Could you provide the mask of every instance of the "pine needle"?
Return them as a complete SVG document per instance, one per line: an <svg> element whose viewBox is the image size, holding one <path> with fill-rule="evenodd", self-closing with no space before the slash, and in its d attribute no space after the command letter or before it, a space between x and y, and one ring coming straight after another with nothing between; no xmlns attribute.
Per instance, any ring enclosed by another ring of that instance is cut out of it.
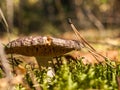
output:
<svg viewBox="0 0 120 90"><path fill-rule="evenodd" d="M4 25L3 25L7 32L8 38L9 43L10 41L10 32L8 24L2 11L0 7L0 16L3 21Z"/></svg>
<svg viewBox="0 0 120 90"><path fill-rule="evenodd" d="M68 22L70 25L75 34L80 42L83 44L84 48L85 48L89 51L87 52L90 52L93 57L99 62L100 62L99 59L99 57L101 57L106 61L104 62L113 68L115 67L113 66L109 63L108 62L106 59L109 57L104 56L96 51L94 48L95 47L93 47L87 42L88 41L84 39L76 28L72 22L70 18L69 17Z"/></svg>

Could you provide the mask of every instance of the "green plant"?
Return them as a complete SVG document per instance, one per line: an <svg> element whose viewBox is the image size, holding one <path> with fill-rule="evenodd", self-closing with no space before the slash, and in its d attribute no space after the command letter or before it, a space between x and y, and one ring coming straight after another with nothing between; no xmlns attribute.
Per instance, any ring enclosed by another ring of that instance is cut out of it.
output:
<svg viewBox="0 0 120 90"><path fill-rule="evenodd" d="M40 85L43 89L44 90L78 90L91 89L95 89L112 90L117 90L118 88L118 84L115 78L120 76L120 66L119 64L114 67L116 68L114 68L109 65L105 64L97 64L93 65L89 64L90 65L84 65L82 62L82 57L79 61L78 59L77 62L75 62L72 60L70 60L70 63L66 63L66 62L62 65L59 66L61 67L56 67L56 73L55 77L51 78L51 81L49 82L48 83L47 78L46 71L44 70L41 72L37 70L36 72L35 70L35 74ZM117 64L114 62L111 62L111 64L112 66L112 63Z"/></svg>

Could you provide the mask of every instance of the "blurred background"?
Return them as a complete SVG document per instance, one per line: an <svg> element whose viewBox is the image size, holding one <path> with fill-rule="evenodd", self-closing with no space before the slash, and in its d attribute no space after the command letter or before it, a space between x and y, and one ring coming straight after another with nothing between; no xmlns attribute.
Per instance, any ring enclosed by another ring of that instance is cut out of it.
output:
<svg viewBox="0 0 120 90"><path fill-rule="evenodd" d="M109 29L112 30L117 29L119 32L120 24L120 0L75 0L0 0L0 6L6 18L9 25L10 31L12 33L17 35L20 34L24 35L28 35L32 33L37 33L35 34L43 35L47 34L55 36L64 34L66 32L70 32L71 30L70 26L67 22L67 18L72 18L73 23L74 23L78 30L84 31L91 30L101 31L103 32ZM3 35L6 33L4 26L2 22L0 22L0 34Z"/></svg>
<svg viewBox="0 0 120 90"><path fill-rule="evenodd" d="M75 59L75 61L80 58L82 58L79 60L83 60L83 58L86 63L96 63L96 56L98 59L101 55L109 58L104 60L111 65L110 66L113 66L113 63L109 62L109 60L113 60L115 61L116 65L117 68L119 64L120 63L116 63L117 61L120 62L120 6L120 0L0 0L0 8L2 11L7 21L9 27L10 33L10 35L8 35L5 24L2 17L0 12L0 43L4 44L4 46L9 42L17 38L25 36L36 35L42 35L49 36L47 35L68 39L79 39L75 37L75 35L67 21L68 18L71 18L74 24L82 36L98 51L100 56L98 57L96 51L95 52L91 54L87 51L91 50L89 48L80 50L80 52L73 52L69 55L70 59L68 61ZM58 88L55 86L63 86L59 88L58 89L62 89L63 88L65 90L64 85L68 89L70 88L71 90L78 85L79 87L83 83L82 88L85 88L84 89L88 87L92 88L102 88L102 87L106 88L110 86L109 90L110 89L114 87L115 87L116 89L117 85L115 83L117 79L120 88L120 75L117 76L117 72L119 75L119 69L115 70L116 69L111 67L107 67L110 65L106 65L105 70L103 66L102 65L102 69L98 67L94 69L94 68L87 65L88 67L83 70L84 69L83 65L78 64L77 66L76 64L78 63L72 63L69 65L65 64L65 69L57 69L61 71L58 74L57 78L53 79L55 81L51 83L47 83L46 80L51 82L52 79L47 78L47 80L44 75L44 73L31 72L33 69L33 67L29 67L32 69L27 68L27 64L21 65L19 66L20 61L26 62L33 66L35 62L35 58L31 57L27 57L18 55L14 56L11 54L9 59L7 60L11 59L11 64L13 64L14 63L18 65L12 65L15 70L16 71L13 70L15 78L14 80L16 83L12 82L14 81L9 81L13 83L10 85L16 84L18 85L26 86L26 79L28 84L29 83L28 87L34 87L39 86L39 84L33 84L37 82L36 81L37 79L41 86L46 88L44 89L53 88L57 89ZM95 79L94 77L97 72L95 71L98 71L106 74L107 75L103 75L98 73ZM2 79L5 81L0 81L4 84L6 84L2 86L8 85L4 82L8 81L7 79ZM0 77L4 76L6 76L1 74L2 69L0 69ZM17 83L20 82L24 82L23 85ZM23 79L23 75L26 75L25 80ZM17 79L16 76L21 76ZM84 81L81 84L80 80ZM55 51L51 49L52 53ZM2 64L0 64L0 67L2 67ZM18 87L17 90L21 90ZM72 71L73 68L77 68L73 70ZM87 85L85 80L87 80ZM86 77L86 76L90 76L91 77ZM65 85L62 84L65 82ZM66 55L66 59L67 61L67 57ZM17 60L19 60L18 62L17 64ZM84 79L82 78L80 77L84 77ZM0 84L1 87L2 85L3 84ZM78 69L81 68L82 66L82 69ZM2 54L1 57L3 57ZM22 66L23 68L20 67ZM88 72L87 74L85 73ZM30 77L33 76L32 78ZM56 84L59 83L61 84Z"/></svg>

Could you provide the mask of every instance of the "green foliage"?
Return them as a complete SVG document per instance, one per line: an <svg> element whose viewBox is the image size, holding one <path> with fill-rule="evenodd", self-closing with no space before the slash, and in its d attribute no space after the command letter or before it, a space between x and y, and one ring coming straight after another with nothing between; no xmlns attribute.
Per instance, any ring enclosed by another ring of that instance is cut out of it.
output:
<svg viewBox="0 0 120 90"><path fill-rule="evenodd" d="M20 84L19 84L15 86L15 90L27 90Z"/></svg>
<svg viewBox="0 0 120 90"><path fill-rule="evenodd" d="M115 62L111 62L108 60L112 66L113 64L115 65L114 68L107 64L105 64L85 65L82 62L82 58L81 60L77 60L76 62L72 60L71 59L69 63L65 63L59 67L55 67L56 73L55 77L51 78L49 82L48 80L48 76L46 74L46 70L44 70L40 71L36 69L34 71L35 76L36 74L37 81L38 81L40 85L43 90L79 90L94 89L111 90L116 90L118 89L118 85L116 79L116 78L120 76L120 67L119 63L118 66ZM27 81L31 82L30 79L31 78L26 78ZM31 87L31 85L33 84L29 83ZM26 77L28 77L27 75Z"/></svg>
<svg viewBox="0 0 120 90"><path fill-rule="evenodd" d="M81 60L77 60L76 62L72 60L70 60L70 63L66 63L66 62L62 65L60 67L56 67L56 73L55 77L51 78L50 77L50 81L48 81L48 77L46 73L46 70L39 71L38 69L33 69L34 75L36 76L36 80L38 81L40 85L43 90L77 90L94 89L112 90L117 90L118 86L117 81L116 81L119 76L120 78L120 65L115 63L116 62L109 62L111 61L107 60L111 65L114 65L114 68L107 64L105 64L85 65L82 62L82 58ZM26 74L25 78L28 83L28 84L32 90L34 90L34 86L32 81L29 75L30 74ZM25 87L20 84L19 84L15 86L15 90L25 90ZM0 76L2 77L2 71Z"/></svg>
<svg viewBox="0 0 120 90"><path fill-rule="evenodd" d="M107 0L100 0L101 3L107 3L109 1Z"/></svg>
<svg viewBox="0 0 120 90"><path fill-rule="evenodd" d="M3 71L0 67L0 77L1 79L4 75L3 76Z"/></svg>

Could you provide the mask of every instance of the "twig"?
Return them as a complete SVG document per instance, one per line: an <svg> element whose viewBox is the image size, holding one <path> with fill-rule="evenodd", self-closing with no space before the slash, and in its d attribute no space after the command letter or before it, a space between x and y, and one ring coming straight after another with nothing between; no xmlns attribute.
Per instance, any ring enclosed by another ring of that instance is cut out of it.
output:
<svg viewBox="0 0 120 90"><path fill-rule="evenodd" d="M5 74L6 72L6 77L7 77L11 78L12 76L10 66L7 59L6 59L3 47L1 43L0 44L0 54L1 62L4 68Z"/></svg>
<svg viewBox="0 0 120 90"><path fill-rule="evenodd" d="M11 84L13 83L9 83L13 78L13 76L11 72L11 68L8 62L8 61L5 56L4 49L1 43L0 44L0 59L3 66L4 71L6 74L6 83L9 85L5 87L10 89L8 90L12 90L13 86Z"/></svg>
<svg viewBox="0 0 120 90"><path fill-rule="evenodd" d="M89 19L98 29L103 31L105 29L103 24L101 22L92 12L88 6L84 6L84 10L88 13L85 15L87 15Z"/></svg>

